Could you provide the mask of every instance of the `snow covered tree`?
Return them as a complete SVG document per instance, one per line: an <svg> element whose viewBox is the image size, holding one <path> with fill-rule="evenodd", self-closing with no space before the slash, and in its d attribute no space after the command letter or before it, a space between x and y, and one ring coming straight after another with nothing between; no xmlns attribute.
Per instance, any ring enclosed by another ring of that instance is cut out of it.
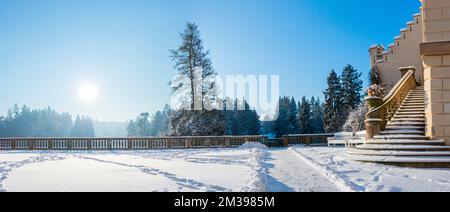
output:
<svg viewBox="0 0 450 212"><path fill-rule="evenodd" d="M184 78L172 83L172 91L175 93L187 93L189 100L182 102L189 102L191 110L198 109L204 109L205 100L206 101L213 99L215 86L214 77L216 74L212 66L211 60L209 57L209 51L204 50L203 42L200 37L200 32L197 25L194 23L187 23L186 27L183 33L180 34L182 41L181 46L176 50L171 50L170 53L171 53L170 57L175 64L174 68L176 68L180 75L184 76ZM195 107L199 100L201 103L202 108Z"/></svg>
<svg viewBox="0 0 450 212"><path fill-rule="evenodd" d="M200 32L197 25L193 23L187 23L186 28L180 35L182 40L181 46L176 50L171 50L171 59L175 64L174 66L182 77L176 80L171 82L173 94L180 97L181 108L175 109L170 116L170 132L172 135L193 136L221 135L225 134L226 121L224 112L221 110L211 110L217 102L216 95L215 73L209 55L209 51L204 50L203 42L200 37Z"/></svg>
<svg viewBox="0 0 450 212"><path fill-rule="evenodd" d="M220 136L225 134L225 129L226 121L225 115L223 111L215 110L210 111L204 110L196 111L198 110L175 110L171 113L170 120L170 135L177 136Z"/></svg>
<svg viewBox="0 0 450 212"><path fill-rule="evenodd" d="M366 104L361 102L360 106L353 110L349 115L343 127L343 130L347 132L353 132L355 133L359 131L365 130L365 116L368 112L368 108Z"/></svg>
<svg viewBox="0 0 450 212"><path fill-rule="evenodd" d="M330 133L338 132L341 128L343 123L342 119L346 119L342 115L342 90L339 77L333 69L327 79L327 83L328 87L324 92L325 97L324 116L324 124L325 132Z"/></svg>

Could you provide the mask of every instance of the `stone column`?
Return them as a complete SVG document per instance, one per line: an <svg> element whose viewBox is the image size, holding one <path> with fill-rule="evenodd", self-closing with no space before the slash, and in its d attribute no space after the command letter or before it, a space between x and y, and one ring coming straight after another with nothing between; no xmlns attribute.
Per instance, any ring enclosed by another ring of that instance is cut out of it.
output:
<svg viewBox="0 0 450 212"><path fill-rule="evenodd" d="M423 8L422 6L424 30L424 41L421 45L421 53L424 64L424 77L425 81L424 85L426 93L426 118L427 124L426 131L426 135L434 139L445 139L447 145L450 145L450 0L422 0Z"/></svg>

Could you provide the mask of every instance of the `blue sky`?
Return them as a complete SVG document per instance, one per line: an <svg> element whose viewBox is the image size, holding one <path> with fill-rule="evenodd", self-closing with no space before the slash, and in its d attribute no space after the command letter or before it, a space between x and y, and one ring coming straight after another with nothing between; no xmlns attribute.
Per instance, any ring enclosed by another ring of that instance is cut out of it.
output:
<svg viewBox="0 0 450 212"><path fill-rule="evenodd" d="M14 103L25 104L32 107L52 107L59 111L89 115L106 121L121 121L133 118L140 112L154 112L170 101L170 89L167 84L176 73L168 56L170 49L175 49L180 43L179 34L189 20L199 25L206 48L210 49L213 65L219 74L259 74L280 75L280 94L298 97L318 95L323 99L322 92L326 86L326 78L331 68L339 71L349 62L362 72L365 80L369 69L368 48L373 43L389 44L393 39L419 9L419 1L387 0L166 0L0 0L0 113L4 113ZM97 83L101 94L95 104L84 104L77 99L76 90L84 82Z"/></svg>

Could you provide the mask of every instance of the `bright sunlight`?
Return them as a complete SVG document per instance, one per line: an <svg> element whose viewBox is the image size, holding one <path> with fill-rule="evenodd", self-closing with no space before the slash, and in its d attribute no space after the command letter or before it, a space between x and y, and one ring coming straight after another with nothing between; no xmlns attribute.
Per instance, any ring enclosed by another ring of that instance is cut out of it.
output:
<svg viewBox="0 0 450 212"><path fill-rule="evenodd" d="M78 88L78 97L81 102L88 103L92 103L96 101L98 99L99 95L99 89L97 84L93 83L82 83Z"/></svg>

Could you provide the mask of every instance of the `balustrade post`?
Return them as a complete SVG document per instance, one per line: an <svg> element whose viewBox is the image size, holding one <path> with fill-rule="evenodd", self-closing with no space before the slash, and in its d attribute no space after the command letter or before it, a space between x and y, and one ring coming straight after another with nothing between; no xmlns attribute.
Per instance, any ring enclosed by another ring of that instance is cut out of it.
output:
<svg viewBox="0 0 450 212"><path fill-rule="evenodd" d="M231 143L229 138L226 138L225 141L225 146L227 147L231 147Z"/></svg>
<svg viewBox="0 0 450 212"><path fill-rule="evenodd" d="M87 150L92 150L93 139L92 141L92 139L88 139L87 142Z"/></svg>
<svg viewBox="0 0 450 212"><path fill-rule="evenodd" d="M16 149L17 145L16 140L11 140L11 149L14 150Z"/></svg>
<svg viewBox="0 0 450 212"><path fill-rule="evenodd" d="M107 139L107 148L108 150L112 150L112 140L111 139Z"/></svg>
<svg viewBox="0 0 450 212"><path fill-rule="evenodd" d="M48 150L52 150L53 148L53 141L54 140L50 139L46 142L48 142Z"/></svg>
<svg viewBox="0 0 450 212"><path fill-rule="evenodd" d="M283 147L289 147L289 140L288 136L283 136Z"/></svg>
<svg viewBox="0 0 450 212"><path fill-rule="evenodd" d="M27 141L29 150L34 150L34 141L33 140L29 140Z"/></svg>
<svg viewBox="0 0 450 212"><path fill-rule="evenodd" d="M127 148L128 150L132 150L133 146L133 141L130 137L127 141Z"/></svg>
<svg viewBox="0 0 450 212"><path fill-rule="evenodd" d="M68 139L67 141L66 139L66 145L68 150L72 150L73 146L73 140L72 139Z"/></svg>

